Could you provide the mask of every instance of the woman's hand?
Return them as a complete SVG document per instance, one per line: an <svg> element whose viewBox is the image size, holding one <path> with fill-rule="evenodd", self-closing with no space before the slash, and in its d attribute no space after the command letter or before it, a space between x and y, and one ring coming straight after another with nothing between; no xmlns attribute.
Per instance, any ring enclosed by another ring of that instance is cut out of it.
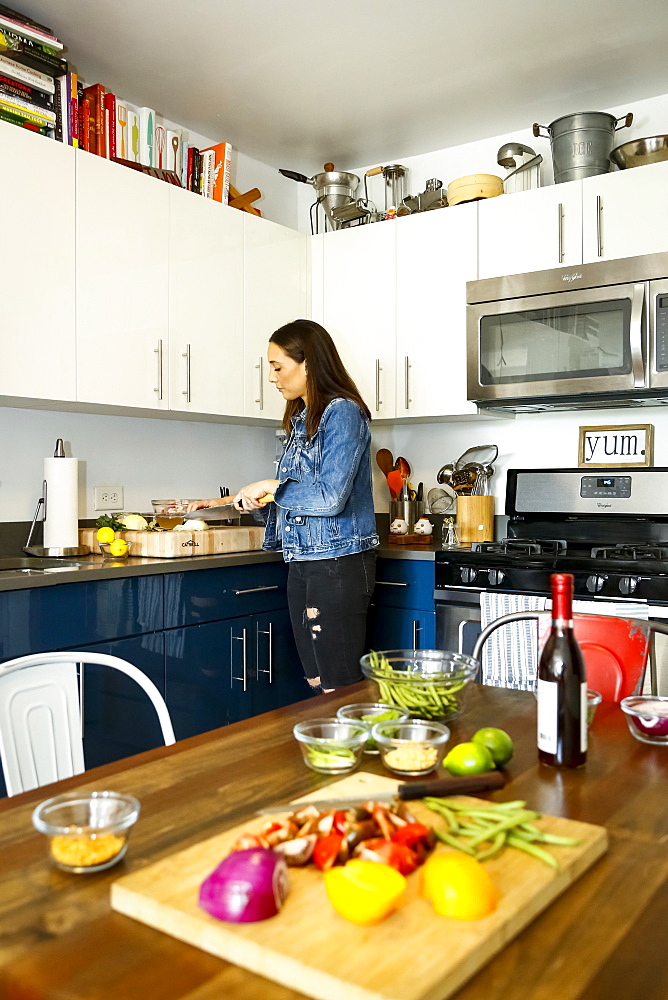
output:
<svg viewBox="0 0 668 1000"><path fill-rule="evenodd" d="M198 509L214 507L220 506L222 502L221 498L216 498L214 499L205 499L194 501L188 504L187 512L190 512Z"/></svg>
<svg viewBox="0 0 668 1000"><path fill-rule="evenodd" d="M268 501L261 500L268 495L272 495L278 486L280 481L276 479L265 479L246 486L239 491L234 498L234 506L239 511L251 511L263 508Z"/></svg>

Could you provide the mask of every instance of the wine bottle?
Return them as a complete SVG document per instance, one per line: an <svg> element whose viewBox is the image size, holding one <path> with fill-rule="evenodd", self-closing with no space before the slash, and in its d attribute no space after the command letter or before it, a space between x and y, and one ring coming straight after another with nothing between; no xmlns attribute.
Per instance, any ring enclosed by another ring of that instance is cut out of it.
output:
<svg viewBox="0 0 668 1000"><path fill-rule="evenodd" d="M583 656L574 634L572 617L573 575L560 573L551 575L552 607L552 628L539 660L537 690L538 718L538 754L540 762L548 765L575 768L585 764L587 753L587 684Z"/></svg>

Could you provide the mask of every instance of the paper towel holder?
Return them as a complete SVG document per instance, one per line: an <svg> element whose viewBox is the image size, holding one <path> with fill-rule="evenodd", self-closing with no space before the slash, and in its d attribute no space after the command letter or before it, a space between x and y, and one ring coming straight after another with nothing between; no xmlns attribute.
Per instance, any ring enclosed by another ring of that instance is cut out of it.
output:
<svg viewBox="0 0 668 1000"><path fill-rule="evenodd" d="M47 547L31 544L32 537L34 532L40 510L42 508L42 523L47 517L47 481L43 480L42 495L38 501L27 540L22 550L30 555L38 557L52 557L59 558L90 554L90 547L86 545L63 547Z"/></svg>

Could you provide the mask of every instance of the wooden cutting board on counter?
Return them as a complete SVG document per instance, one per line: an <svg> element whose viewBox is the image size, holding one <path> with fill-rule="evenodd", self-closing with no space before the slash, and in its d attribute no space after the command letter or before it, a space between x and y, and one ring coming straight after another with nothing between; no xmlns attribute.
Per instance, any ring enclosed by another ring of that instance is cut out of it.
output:
<svg viewBox="0 0 668 1000"><path fill-rule="evenodd" d="M257 550L261 548L264 535L263 526L229 526L211 527L207 530L197 531L146 531L124 531L117 535L132 544L130 552L131 557L139 556L173 558ZM93 553L99 553L100 549L96 539L96 528L85 528L79 530L80 543L88 545Z"/></svg>
<svg viewBox="0 0 668 1000"><path fill-rule="evenodd" d="M269 817L253 817L243 824L116 881L111 888L111 905L118 911L228 961L319 1000L445 1000L482 967L607 850L607 834L605 828L545 815L537 824L547 831L581 840L577 848L551 847L560 864L557 871L518 851L506 849L501 856L484 863L501 896L497 912L479 921L460 921L439 916L418 896L419 872L409 875L405 904L382 923L371 927L356 926L336 913L327 899L322 873L312 866L289 869L290 892L283 908L276 917L259 923L235 924L220 922L198 907L199 884L217 866L241 832L257 830ZM363 797L396 790L397 780L361 772L334 783L304 798ZM419 801L408 805L417 818L436 826L442 821Z"/></svg>

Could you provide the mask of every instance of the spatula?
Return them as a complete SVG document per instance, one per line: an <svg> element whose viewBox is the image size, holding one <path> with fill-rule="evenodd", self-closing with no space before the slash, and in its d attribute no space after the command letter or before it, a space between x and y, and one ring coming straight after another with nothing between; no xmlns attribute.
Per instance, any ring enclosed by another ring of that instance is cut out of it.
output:
<svg viewBox="0 0 668 1000"><path fill-rule="evenodd" d="M405 480L400 471L398 470L391 470L386 476L389 488L393 499L396 499L400 494L403 488Z"/></svg>

